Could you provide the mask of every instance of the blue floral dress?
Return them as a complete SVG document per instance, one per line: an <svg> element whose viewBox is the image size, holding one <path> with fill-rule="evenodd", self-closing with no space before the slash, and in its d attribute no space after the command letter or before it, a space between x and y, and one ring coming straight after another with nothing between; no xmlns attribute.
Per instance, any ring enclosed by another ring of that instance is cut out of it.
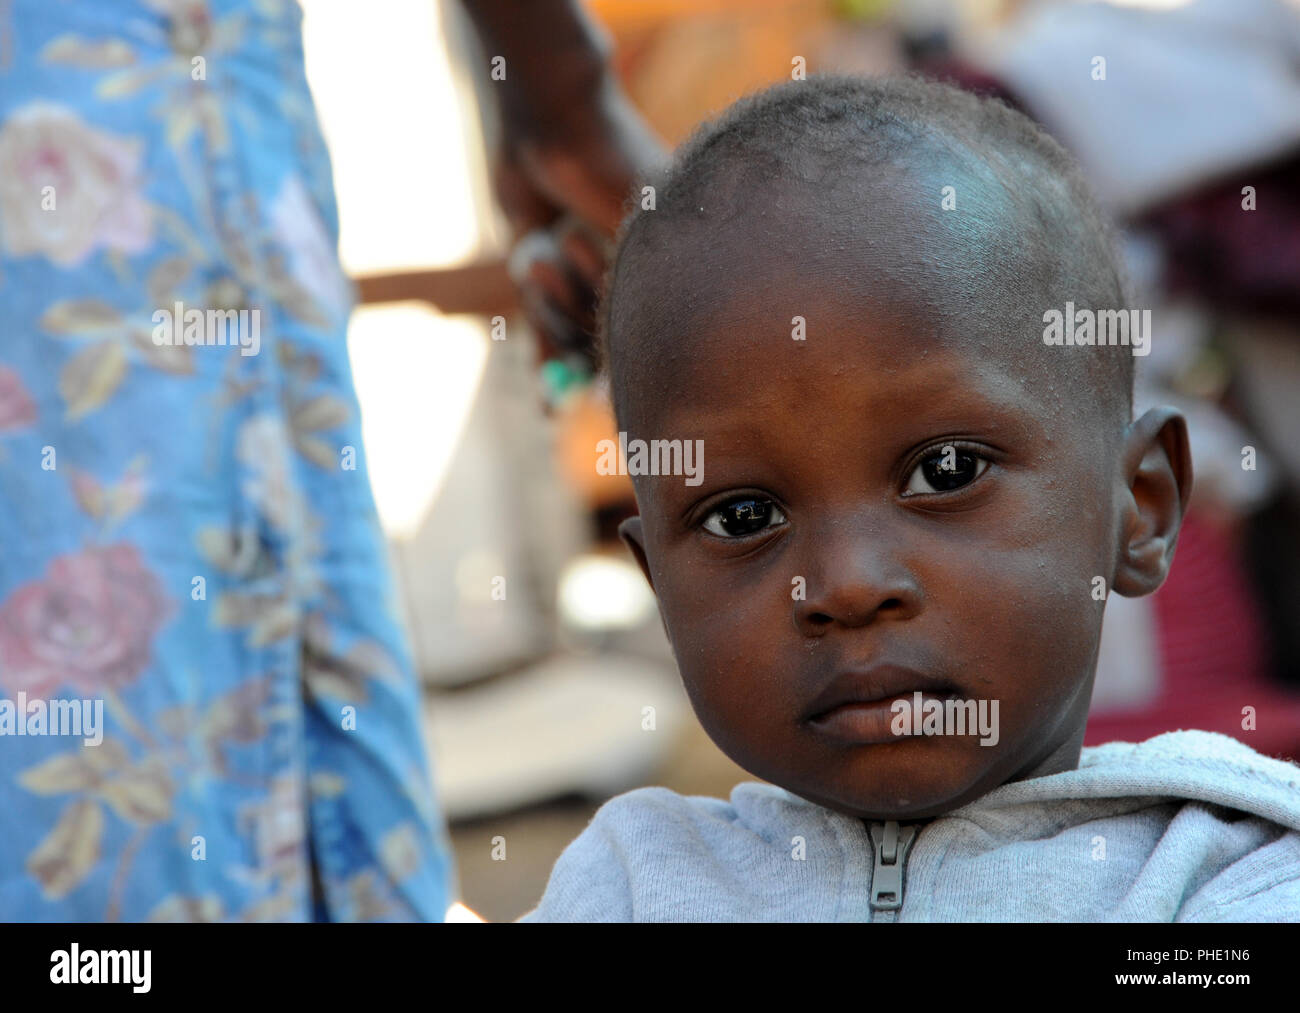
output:
<svg viewBox="0 0 1300 1013"><path fill-rule="evenodd" d="M337 225L330 170L304 74L298 6L288 0L13 0L0 3L0 751L0 920L442 920L454 872L421 741L418 689L386 572L386 551L370 493L344 335L353 295L336 259ZM87 727L55 721L59 700L86 716ZM86 732L99 708L99 742Z"/></svg>

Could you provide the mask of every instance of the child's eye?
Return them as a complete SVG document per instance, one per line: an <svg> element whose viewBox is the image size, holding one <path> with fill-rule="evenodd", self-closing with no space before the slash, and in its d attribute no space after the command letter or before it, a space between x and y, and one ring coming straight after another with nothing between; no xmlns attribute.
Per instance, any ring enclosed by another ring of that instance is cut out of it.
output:
<svg viewBox="0 0 1300 1013"><path fill-rule="evenodd" d="M967 485L984 472L990 463L987 459L965 449L951 445L947 445L922 460L913 471L903 495L929 494L950 491Z"/></svg>
<svg viewBox="0 0 1300 1013"><path fill-rule="evenodd" d="M741 498L727 503L710 513L704 520L702 525L706 531L724 538L741 537L785 523L786 518L771 500L756 498Z"/></svg>

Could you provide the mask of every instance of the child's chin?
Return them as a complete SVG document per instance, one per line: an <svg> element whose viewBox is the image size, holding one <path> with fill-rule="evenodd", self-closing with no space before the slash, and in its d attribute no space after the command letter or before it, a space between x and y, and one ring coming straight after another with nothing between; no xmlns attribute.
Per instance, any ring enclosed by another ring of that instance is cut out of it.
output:
<svg viewBox="0 0 1300 1013"><path fill-rule="evenodd" d="M966 768L918 770L915 766L893 775L881 765L873 770L844 771L845 777L798 786L773 782L811 801L859 819L883 821L890 820L902 822L936 818L967 804L987 792L979 784L983 770Z"/></svg>
<svg viewBox="0 0 1300 1013"><path fill-rule="evenodd" d="M833 796L818 798L802 793L798 793L812 801L860 820L909 822L933 819L959 808L969 800L951 801L935 798L920 797L899 799L896 794L889 796L880 796L859 794L851 797Z"/></svg>

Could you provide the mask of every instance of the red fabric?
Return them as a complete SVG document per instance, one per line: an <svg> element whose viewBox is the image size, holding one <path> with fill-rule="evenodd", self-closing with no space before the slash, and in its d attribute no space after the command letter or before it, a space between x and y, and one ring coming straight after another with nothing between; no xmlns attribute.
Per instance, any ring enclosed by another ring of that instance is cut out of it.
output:
<svg viewBox="0 0 1300 1013"><path fill-rule="evenodd" d="M1108 741L1140 741L1170 730L1199 729L1228 734L1267 756L1300 757L1300 693L1288 692L1268 676L1266 630L1231 535L1192 511L1185 518L1169 577L1153 598L1161 682L1159 695L1149 704L1136 711L1109 711L1089 717L1084 745L1095 745ZM1243 707L1255 707L1255 730L1242 729Z"/></svg>

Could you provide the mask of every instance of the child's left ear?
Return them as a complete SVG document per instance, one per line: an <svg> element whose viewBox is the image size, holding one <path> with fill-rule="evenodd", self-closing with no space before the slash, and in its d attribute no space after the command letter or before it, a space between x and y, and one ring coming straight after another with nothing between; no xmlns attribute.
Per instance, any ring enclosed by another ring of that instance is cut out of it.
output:
<svg viewBox="0 0 1300 1013"><path fill-rule="evenodd" d="M1123 494L1119 552L1112 584L1113 590L1130 598L1153 593L1164 582L1172 561L1176 540L1191 494L1193 475L1186 420L1180 412L1168 406L1151 409L1127 428L1121 462L1126 484Z"/></svg>

